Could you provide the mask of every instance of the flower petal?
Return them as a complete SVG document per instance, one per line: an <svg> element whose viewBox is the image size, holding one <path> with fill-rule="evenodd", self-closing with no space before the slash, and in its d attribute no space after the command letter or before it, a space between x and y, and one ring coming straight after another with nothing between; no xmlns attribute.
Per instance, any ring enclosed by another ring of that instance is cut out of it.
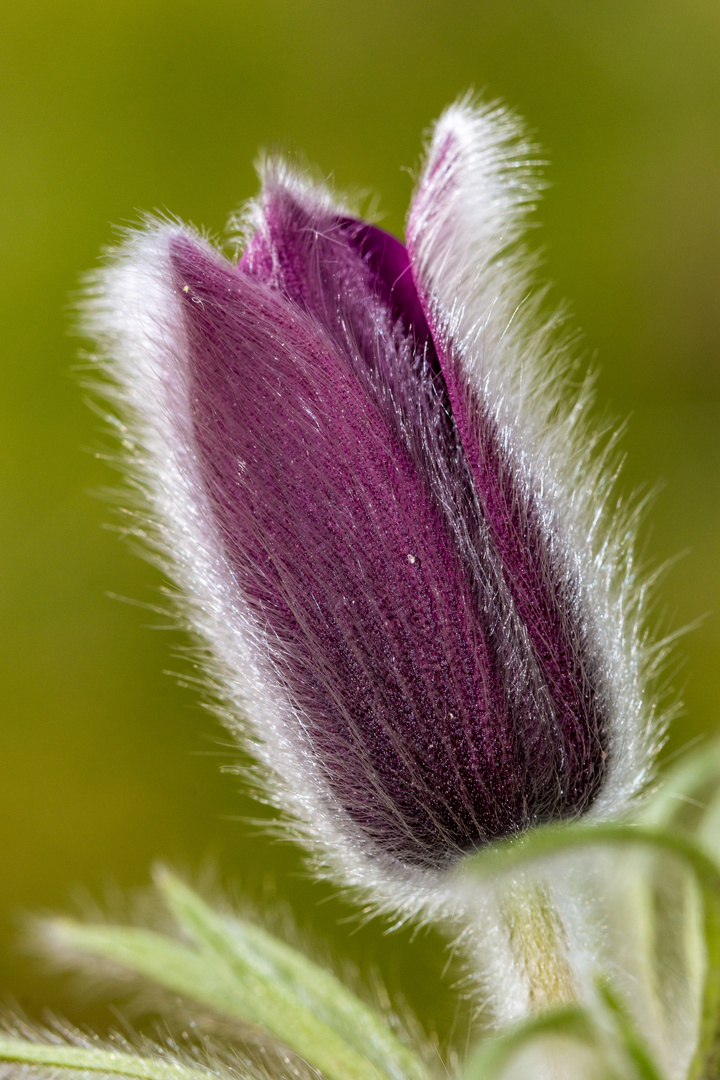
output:
<svg viewBox="0 0 720 1080"><path fill-rule="evenodd" d="M427 322L412 276L407 251L400 241L376 227L348 216L329 201L326 191L306 185L277 162L266 170L261 200L253 215L255 231L244 252L240 267L280 292L321 325L383 411L386 419L401 437L416 445L423 442L429 423L428 408L436 414L433 426L442 426L441 413L448 410L441 376L436 387L428 377L440 374Z"/></svg>
<svg viewBox="0 0 720 1080"><path fill-rule="evenodd" d="M411 861L444 862L461 850L517 827L527 795L517 764L502 684L462 566L413 463L358 380L323 332L278 295L184 240L171 246L171 260L184 311L195 438L203 479L235 578L257 624L264 626L277 684L286 690L328 783L343 807L384 849Z"/></svg>
<svg viewBox="0 0 720 1080"><path fill-rule="evenodd" d="M402 877L407 908L423 903L412 895L416 867L438 869L469 849L543 821L568 818L626 796L642 775L636 670L609 614L617 594L600 578L614 575L596 557L572 487L562 496L557 456L545 459L531 414L552 420L558 396L534 397L524 384L524 344L541 360L544 337L528 335L522 315L513 317L522 275L512 250L527 197L523 168L506 155L513 127L499 115L458 106L441 120L410 215L408 246L334 205L326 194L273 165L253 215L255 232L236 266L191 232L165 224L133 237L101 279L89 324L109 355L124 407L136 425L135 462L156 514L156 542L188 599L190 619L215 656L214 670L233 716L244 710L252 720L258 754L275 778L270 787L347 879L378 885ZM489 197L465 227L470 189L481 180ZM635 748L623 766L623 738Z"/></svg>
<svg viewBox="0 0 720 1080"><path fill-rule="evenodd" d="M623 587L611 542L601 574L591 540L604 487L594 488L593 471L562 402L557 357L548 343L552 328L542 323L534 306L526 302L531 262L517 245L526 213L539 189L528 161L529 149L516 122L500 108L478 108L462 103L448 109L437 125L408 218L408 244L413 274L433 337L455 421L517 617L526 631L540 674L538 713L546 713L569 752L559 783L559 796L578 812L587 808L607 789L598 807L617 806L642 780L647 756L633 632L618 634L618 599Z"/></svg>
<svg viewBox="0 0 720 1080"><path fill-rule="evenodd" d="M330 203L324 190L304 185L277 162L265 173L261 202L254 214L255 231L239 264L244 269L282 291L322 323L343 347L371 359L373 350L367 343L377 336L377 322L401 322L405 333L412 336L416 350L422 351L431 340L425 314L414 284L407 249L397 238L374 225L349 216Z"/></svg>
<svg viewBox="0 0 720 1080"><path fill-rule="evenodd" d="M499 621L491 563L485 571L485 595L478 593L412 460L327 335L282 296L225 261L193 237L173 230L154 234L121 263L119 296L116 267L106 280L106 302L121 313L116 331L105 319L103 334L114 336L113 351L127 357L124 374L135 409L145 416L143 438L153 459L144 467L154 500L172 526L163 546L175 554L177 576L197 599L194 621L216 649L234 700L247 703L266 743L265 758L286 780L296 812L314 799L339 833L351 832L405 862L438 865L485 840L514 831L527 822L527 807L537 805L537 781L516 718L511 718L492 629Z"/></svg>

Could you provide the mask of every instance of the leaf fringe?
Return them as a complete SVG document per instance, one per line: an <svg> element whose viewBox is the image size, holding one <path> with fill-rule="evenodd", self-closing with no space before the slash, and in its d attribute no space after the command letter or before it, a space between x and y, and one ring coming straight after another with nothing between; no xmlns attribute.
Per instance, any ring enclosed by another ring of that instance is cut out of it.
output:
<svg viewBox="0 0 720 1080"><path fill-rule="evenodd" d="M90 956L150 980L179 996L198 1002L239 1025L257 1028L273 1037L329 1080L428 1080L422 1061L396 1037L386 1021L331 975L291 947L246 921L217 912L169 871L162 870L157 873L157 886L187 943L147 929L124 926L86 925L68 920L51 920L45 924L45 936L57 956L74 958Z"/></svg>
<svg viewBox="0 0 720 1080"><path fill-rule="evenodd" d="M180 1062L156 1057L143 1056L119 1050L39 1042L0 1034L0 1060L34 1068L51 1069L125 1077L134 1080L215 1080L217 1074L211 1071L190 1066Z"/></svg>
<svg viewBox="0 0 720 1080"><path fill-rule="evenodd" d="M163 869L156 874L156 883L180 928L193 938L211 963L224 963L241 984L248 979L261 978L274 986L283 986L300 1004L353 1050L373 1064L380 1074L395 1080L424 1080L425 1071L417 1056L394 1035L386 1020L352 993L334 976L296 950L250 922L231 916L219 914L171 872Z"/></svg>

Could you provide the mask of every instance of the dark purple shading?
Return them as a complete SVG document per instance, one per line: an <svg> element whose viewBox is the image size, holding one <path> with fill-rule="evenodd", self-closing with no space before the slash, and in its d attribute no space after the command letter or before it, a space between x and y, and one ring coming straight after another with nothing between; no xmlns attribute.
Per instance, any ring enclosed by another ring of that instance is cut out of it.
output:
<svg viewBox="0 0 720 1080"><path fill-rule="evenodd" d="M502 513L493 515L495 484L478 493L449 404L450 398L399 242L371 226L330 215L319 223L297 201L281 192L269 234L256 236L238 271L182 237L173 242L172 262L189 336L188 371L200 466L238 588L238 614L248 604L267 635L275 677L299 711L326 777L340 804L384 850L411 862L442 864L464 851L544 819L574 816L593 800L602 770L601 740L582 712L569 723L554 703L541 636L575 632L556 618L558 596L548 584L539 606L522 608L528 585L513 578L541 565L552 578L551 552L523 556L520 533L507 542ZM528 628L522 613L545 615ZM563 619L577 613L562 607Z"/></svg>
<svg viewBox="0 0 720 1080"><path fill-rule="evenodd" d="M316 201L305 202L288 188L276 183L267 185L263 193L264 227L251 239L239 268L270 285L323 327L406 448L416 464L421 479L428 483L437 462L441 463L443 491L437 493L440 503L445 502L447 464L457 456L456 434L445 386L424 312L411 275L407 251L397 239L374 226L320 207ZM458 474L449 486L453 490L463 487L463 478Z"/></svg>
<svg viewBox="0 0 720 1080"><path fill-rule="evenodd" d="M344 809L388 852L413 862L442 863L487 837L505 835L522 816L526 793L516 774L516 759L503 690L461 566L441 520L402 446L326 334L279 295L180 237L171 244L175 286L183 305L189 352L185 374L192 406L199 466L238 590L238 619L249 607L267 639L274 677L298 710L297 738L310 737L322 772Z"/></svg>
<svg viewBox="0 0 720 1080"><path fill-rule="evenodd" d="M541 681L538 685L537 708L539 723L554 725L567 756L558 779L559 802L579 813L590 805L600 790L607 768L607 718L611 705L601 672L597 646L593 645L584 601L562 540L561 527L546 501L544 512L531 475L520 479L518 462L504 445L497 425L476 386L468 379L461 354L440 323L436 306L422 287L422 274L416 280L418 295L425 311L459 437L472 475L483 517L488 525L518 619L526 629ZM448 174L444 187L452 185L452 148L448 141L439 154L432 173L444 168ZM410 263L416 262L411 242Z"/></svg>
<svg viewBox="0 0 720 1080"><path fill-rule="evenodd" d="M422 304L416 290L407 249L398 239L376 226L350 218L340 219L340 229L350 244L370 271L370 285L372 292L383 301L395 321L400 320L406 334L411 334L416 348L421 351L432 346L432 340Z"/></svg>
<svg viewBox="0 0 720 1080"><path fill-rule="evenodd" d="M318 309L318 298L329 286L334 290L343 279L337 264L344 263L350 274L362 282L363 299L381 300L395 321L401 320L405 333L410 333L421 350L431 341L430 330L414 282L407 249L397 238L376 226L354 218L307 208L287 189L279 185L265 190L265 230L252 238L240 262L240 267L262 280L276 285L309 310ZM325 279L319 290L312 280L312 269L306 261L310 252L313 259L317 256L314 269ZM359 256L360 262L348 257L346 247Z"/></svg>
<svg viewBox="0 0 720 1080"><path fill-rule="evenodd" d="M412 275L411 256L400 241L372 225L336 215L279 184L268 186L264 193L265 228L251 241L248 263L265 250L265 265L273 267L272 283L325 327L406 445L419 474L447 523L486 621L515 720L521 750L518 768L530 768L538 779L533 798L528 800L528 820L573 816L588 808L600 789L605 772L607 736L604 719L607 711L594 651L589 643L583 604L557 537L541 524L539 507L529 485L519 481L512 461L483 402L464 377L458 356L439 330L435 341L429 329L436 320ZM447 172L446 186L453 182L451 143L437 156L436 171ZM406 341L393 334L393 324L401 325Z"/></svg>
<svg viewBox="0 0 720 1080"><path fill-rule="evenodd" d="M303 202L284 186L270 184L264 191L264 228L251 239L239 267L277 289L323 325L360 375L362 367L384 371L385 378L393 376L392 365L383 362L382 354L388 347L394 359L398 348L393 324L412 342L412 354L421 356L432 343L424 312L416 292L405 247L397 239L374 226Z"/></svg>

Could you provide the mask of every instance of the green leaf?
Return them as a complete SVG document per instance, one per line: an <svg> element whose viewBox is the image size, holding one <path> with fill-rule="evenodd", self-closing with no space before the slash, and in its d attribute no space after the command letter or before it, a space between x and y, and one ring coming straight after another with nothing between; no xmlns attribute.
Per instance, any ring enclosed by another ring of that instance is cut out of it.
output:
<svg viewBox="0 0 720 1080"><path fill-rule="evenodd" d="M603 1069L603 1076L617 1078L617 1073L608 1060L608 1034L605 1025L600 1025L589 1009L576 1005L548 1011L533 1017L514 1028L486 1041L472 1054L462 1080L494 1080L501 1075L513 1057L543 1038L565 1038L584 1045L593 1050L593 1057ZM617 1053L611 1055L616 1063L623 1052L634 1068L638 1080L664 1080L627 1012L617 996L606 982L598 985L599 996L615 1022L620 1039Z"/></svg>
<svg viewBox="0 0 720 1080"><path fill-rule="evenodd" d="M642 955L646 960L644 985L650 1001L669 1037L680 1036L685 1023L685 1010L677 1011L678 994L686 1004L698 1000L702 990L705 951L695 883L687 872L679 873L654 852L634 874L634 896L645 937ZM717 839L720 804L720 740L713 740L684 755L672 766L659 775L657 789L638 814L638 821L642 824L689 834L715 860L720 852Z"/></svg>
<svg viewBox="0 0 720 1080"><path fill-rule="evenodd" d="M179 926L195 940L212 965L223 964L242 985L249 980L274 988L283 988L283 992L298 1003L347 1046L373 1064L379 1073L393 1080L424 1080L425 1071L420 1061L393 1033L386 1020L352 993L334 976L296 950L250 922L217 912L175 876L165 869L156 875L156 882ZM278 1022L272 1011L262 1020L265 1027ZM290 1039L276 1027L276 1033L287 1043Z"/></svg>
<svg viewBox="0 0 720 1080"><path fill-rule="evenodd" d="M715 862L689 838L682 834L647 826L601 822L537 828L514 840L471 856L464 864L466 872L477 880L486 880L493 876L513 870L533 860L564 853L576 848L597 844L642 845L673 855L686 863L694 873L702 895L706 967L698 1044L688 1074L688 1080L700 1080L718 1075L720 1068L720 870Z"/></svg>
<svg viewBox="0 0 720 1080"><path fill-rule="evenodd" d="M240 1016L251 1025L259 1022L252 1014L253 1005L251 994L237 985L227 972L221 969L212 969L196 951L181 942L142 928L99 925L86 925L63 919L52 919L46 925L46 936L60 953L78 953L96 957L156 982L172 992L201 1002L215 1011L236 1017Z"/></svg>
<svg viewBox="0 0 720 1080"><path fill-rule="evenodd" d="M502 1074L512 1057L531 1046L543 1037L558 1037L567 1038L596 1048L597 1044L595 1027L587 1011L577 1006L569 1006L546 1012L532 1018L521 1025L494 1038L487 1039L471 1056L462 1080L494 1080Z"/></svg>
<svg viewBox="0 0 720 1080"><path fill-rule="evenodd" d="M676 765L661 774L657 790L641 812L640 821L645 824L661 827L684 825L683 819L688 814L698 822L702 819L708 808L704 801L699 801L706 790L712 785L716 788L720 786L720 739L683 756Z"/></svg>
<svg viewBox="0 0 720 1080"><path fill-rule="evenodd" d="M0 1060L41 1068L53 1068L113 1075L141 1080L212 1080L216 1075L208 1070L189 1067L179 1062L136 1055L127 1052L98 1048L78 1047L66 1044L54 1044L30 1041L0 1034Z"/></svg>
<svg viewBox="0 0 720 1080"><path fill-rule="evenodd" d="M251 931L244 938L237 928L248 928L238 920L235 929L184 886L168 876L163 879L164 894L170 898L183 928L198 942L199 949L152 931L138 928L80 924L63 920L50 921L50 934L59 948L96 956L151 980L173 992L199 1002L242 1024L255 1026L275 1037L331 1080L397 1080L404 1074L412 1080L422 1080L425 1071L414 1055L397 1040L380 1018L345 990L331 975L314 979L315 993L303 990L303 975L316 976L319 968L277 941L269 948L270 936L258 930L253 940ZM330 1007L330 996L340 988L334 1013ZM323 995L326 999L324 1008L313 1007Z"/></svg>
<svg viewBox="0 0 720 1080"><path fill-rule="evenodd" d="M603 981L598 988L601 998L615 1020L620 1036L622 1045L630 1060L634 1064L639 1080L663 1080L663 1076L657 1067L636 1026L619 998L607 983Z"/></svg>

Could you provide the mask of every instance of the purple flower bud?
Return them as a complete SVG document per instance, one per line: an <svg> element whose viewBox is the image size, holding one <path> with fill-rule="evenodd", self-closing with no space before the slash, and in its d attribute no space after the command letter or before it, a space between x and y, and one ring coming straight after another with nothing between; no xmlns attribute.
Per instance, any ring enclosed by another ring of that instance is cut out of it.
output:
<svg viewBox="0 0 720 1080"><path fill-rule="evenodd" d="M321 190L276 163L266 168L261 199L251 208L244 254L236 264L189 229L161 221L132 236L100 277L89 305L89 328L100 340L130 426L124 437L152 509L155 543L185 594L190 621L213 655L211 668L234 725L246 714L257 754L270 771L272 793L302 824L303 831L352 882L400 878L411 888L420 871L438 871L467 851L542 822L616 812L643 780L649 754L639 688L640 649L633 629L632 576L622 542L601 534L608 483L589 463L582 420L587 397L564 404L562 347L527 295L527 260L518 247L523 215L538 191L517 126L504 112L458 104L437 125L409 215L407 247L375 226L358 220Z"/></svg>

